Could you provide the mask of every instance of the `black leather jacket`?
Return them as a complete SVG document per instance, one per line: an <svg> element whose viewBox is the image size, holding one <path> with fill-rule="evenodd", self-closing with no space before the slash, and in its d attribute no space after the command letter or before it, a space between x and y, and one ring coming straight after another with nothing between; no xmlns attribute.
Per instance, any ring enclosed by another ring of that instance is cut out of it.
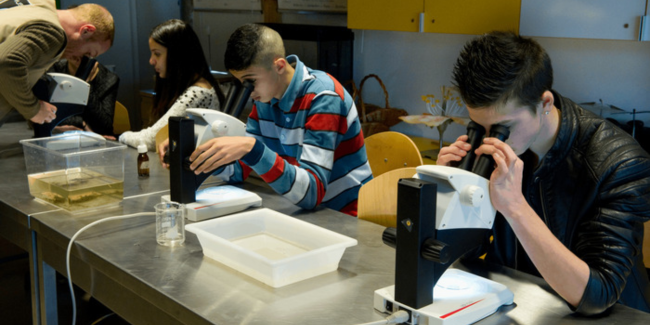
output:
<svg viewBox="0 0 650 325"><path fill-rule="evenodd" d="M585 110L570 100L555 93L555 105L561 112L561 123L556 141L539 165L535 168L536 159L529 151L520 157L524 162L523 192L528 202L558 239L590 267L590 277L579 307L570 309L582 314L591 315L602 313L617 302L650 313L650 285L643 261L642 247L644 222L650 220L650 157L631 136L609 122ZM505 219L498 213L493 230L494 240L487 250L487 260L540 276L538 272Z"/></svg>

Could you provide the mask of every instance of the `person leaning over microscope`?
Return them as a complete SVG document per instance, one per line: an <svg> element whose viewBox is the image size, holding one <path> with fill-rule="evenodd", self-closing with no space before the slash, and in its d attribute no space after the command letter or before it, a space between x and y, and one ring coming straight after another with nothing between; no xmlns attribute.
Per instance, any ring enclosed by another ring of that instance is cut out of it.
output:
<svg viewBox="0 0 650 325"><path fill-rule="evenodd" d="M113 17L104 7L94 4L84 4L72 9L56 10L55 1L43 0L0 1L0 127L11 111L15 109L27 119L39 124L51 122L56 116L56 106L37 99L32 92L32 88L47 69L62 57L79 63L83 56L96 57L105 52L111 47L114 37L114 26Z"/></svg>
<svg viewBox="0 0 650 325"><path fill-rule="evenodd" d="M358 191L362 184L373 178L367 159L361 126L353 99L337 80L328 74L308 68L294 55L286 57L283 42L279 34L270 28L256 24L248 24L237 29L229 38L225 54L225 67L237 80L251 82L255 85L250 97L254 100L253 108L248 118L246 130L248 136L215 138L199 146L190 157L192 170L197 174L211 172L228 182L242 182L252 169L276 191L293 203L303 208L311 209L321 204L327 207L356 216ZM159 146L161 162L168 146L168 140Z"/></svg>
<svg viewBox="0 0 650 325"><path fill-rule="evenodd" d="M467 107L471 119L484 127L488 133L491 126L500 124L510 128L510 137L505 143L493 138L485 138L480 148L472 148L464 134L451 145L441 149L437 164L449 166L461 160L471 149L478 155L487 154L494 156L496 167L490 178L490 194L493 205L498 211L493 230L493 241L485 243L486 260L540 276L568 303L570 309L584 315L593 315L605 312L617 302L650 313L650 288L642 254L643 223L650 219L650 157L631 136L607 121L590 113L552 89L553 74L550 57L535 40L504 32L493 32L470 41L463 48L453 70L453 79Z"/></svg>
<svg viewBox="0 0 650 325"><path fill-rule="evenodd" d="M96 61L87 80L90 85L90 91L88 99L88 103L81 115L72 116L62 121L59 125L54 128L54 132L79 131L87 131L97 133L110 140L116 140L113 130L113 126L118 89L120 80L119 76L109 70L103 65ZM48 72L67 73L65 74L75 75L79 67L74 61L63 59L54 64ZM62 104L65 105L73 105L71 104Z"/></svg>

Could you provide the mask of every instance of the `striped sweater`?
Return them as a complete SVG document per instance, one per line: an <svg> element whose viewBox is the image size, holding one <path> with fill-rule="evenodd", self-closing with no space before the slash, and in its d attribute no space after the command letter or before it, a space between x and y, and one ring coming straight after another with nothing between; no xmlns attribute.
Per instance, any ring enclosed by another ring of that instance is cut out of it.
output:
<svg viewBox="0 0 650 325"><path fill-rule="evenodd" d="M372 179L372 174L367 158L361 126L353 99L337 80L325 72L309 69L293 54L287 58L288 63L295 64L295 75L281 100L273 99L270 103L255 102L247 123L247 135L255 137L257 141L253 149L239 161L217 170L215 174L229 182L240 182L246 178L251 168L278 193L302 208L311 209L321 204L327 207L355 216L357 212L357 199L360 186Z"/></svg>

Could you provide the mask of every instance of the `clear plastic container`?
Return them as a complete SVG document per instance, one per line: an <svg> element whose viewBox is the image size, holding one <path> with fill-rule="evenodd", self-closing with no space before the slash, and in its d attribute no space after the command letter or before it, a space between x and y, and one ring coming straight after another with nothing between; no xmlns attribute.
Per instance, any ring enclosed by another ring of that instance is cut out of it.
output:
<svg viewBox="0 0 650 325"><path fill-rule="evenodd" d="M79 212L119 205L123 198L124 169L125 145L99 138L82 134L74 134L32 139L20 140L23 148L29 185L30 194L36 198L71 212Z"/></svg>

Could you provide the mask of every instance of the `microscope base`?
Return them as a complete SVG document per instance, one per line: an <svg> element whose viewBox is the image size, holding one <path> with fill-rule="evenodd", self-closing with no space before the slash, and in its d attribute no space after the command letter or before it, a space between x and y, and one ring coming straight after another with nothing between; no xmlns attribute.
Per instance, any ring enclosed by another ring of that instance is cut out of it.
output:
<svg viewBox="0 0 650 325"><path fill-rule="evenodd" d="M186 210L186 218L191 221L200 221L229 214L242 211L250 207L261 207L262 199L256 194L231 185L222 185L203 189L196 192L196 202L185 204ZM164 195L161 202L168 202L171 200L169 195Z"/></svg>
<svg viewBox="0 0 650 325"><path fill-rule="evenodd" d="M505 285L456 269L448 269L439 280L433 291L434 303L416 310L395 301L394 294L395 285L376 290L374 297L374 308L383 313L391 313L400 309L405 309L411 313L411 324L425 325L472 324L496 312L499 307L512 304L514 295Z"/></svg>

